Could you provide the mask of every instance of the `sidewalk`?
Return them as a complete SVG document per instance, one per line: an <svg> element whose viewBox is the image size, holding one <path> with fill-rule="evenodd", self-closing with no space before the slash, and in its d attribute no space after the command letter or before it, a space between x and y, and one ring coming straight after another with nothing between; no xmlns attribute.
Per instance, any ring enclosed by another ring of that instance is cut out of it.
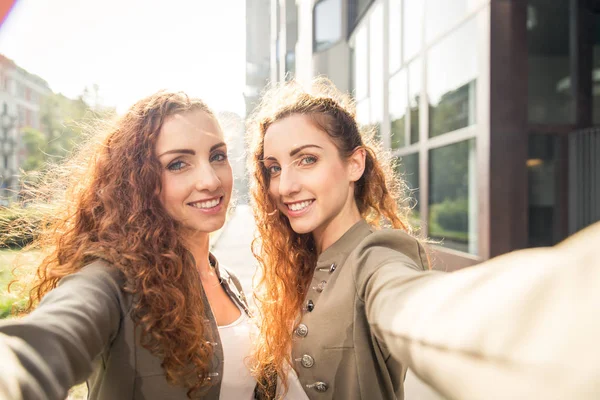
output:
<svg viewBox="0 0 600 400"><path fill-rule="evenodd" d="M213 244L212 251L218 259L220 264L225 266L238 276L240 280L248 298L251 298L252 279L256 266L256 262L251 252L250 247L251 242L255 229L254 221L249 205L238 205L235 211L218 237ZM433 390L423 383L409 370L405 382L405 400L443 400L443 398L436 394Z"/></svg>

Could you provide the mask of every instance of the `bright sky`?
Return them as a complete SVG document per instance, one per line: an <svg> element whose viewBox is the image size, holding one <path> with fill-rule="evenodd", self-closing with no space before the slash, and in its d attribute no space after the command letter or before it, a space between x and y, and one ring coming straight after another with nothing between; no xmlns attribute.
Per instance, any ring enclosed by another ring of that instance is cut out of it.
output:
<svg viewBox="0 0 600 400"><path fill-rule="evenodd" d="M74 97L82 93L84 87L97 83L100 88L100 95L105 105L116 106L121 113L137 100L162 88L183 90L206 101L216 111L233 111L244 117L245 109L243 94L245 82L245 0L17 0L16 5L0 30L0 52L28 71L46 80L53 91Z"/></svg>

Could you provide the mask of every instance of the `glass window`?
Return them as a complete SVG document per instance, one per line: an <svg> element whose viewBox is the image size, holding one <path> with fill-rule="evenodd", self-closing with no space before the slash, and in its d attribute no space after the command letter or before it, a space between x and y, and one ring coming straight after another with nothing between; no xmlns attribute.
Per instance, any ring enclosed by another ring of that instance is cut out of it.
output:
<svg viewBox="0 0 600 400"><path fill-rule="evenodd" d="M424 7L424 0L410 0L404 2L403 28L404 28L403 40L404 60L408 60L418 54L421 48L422 38L421 32Z"/></svg>
<svg viewBox="0 0 600 400"><path fill-rule="evenodd" d="M342 36L342 30L341 19L342 15L341 0L322 0L315 5L314 10L314 42L313 51L317 52L327 49L340 40Z"/></svg>
<svg viewBox="0 0 600 400"><path fill-rule="evenodd" d="M475 139L469 140L430 150L429 159L429 236L437 240L442 240L441 245L457 250L477 255L477 195L476 174Z"/></svg>
<svg viewBox="0 0 600 400"><path fill-rule="evenodd" d="M287 51L294 51L296 43L298 39L298 23L297 19L298 11L295 0L286 0L285 8L286 14L286 33Z"/></svg>
<svg viewBox="0 0 600 400"><path fill-rule="evenodd" d="M368 96L368 54L367 29L365 25L362 25L358 30L355 37L354 56L354 82L355 96L358 101Z"/></svg>
<svg viewBox="0 0 600 400"><path fill-rule="evenodd" d="M530 135L527 165L528 176L529 228L528 241L530 247L550 246L558 242L558 227L559 209L557 199L557 173L558 139L552 135Z"/></svg>
<svg viewBox="0 0 600 400"><path fill-rule="evenodd" d="M294 78L295 74L295 52L293 51L289 51L286 55L285 63L286 75L286 80L290 80Z"/></svg>
<svg viewBox="0 0 600 400"><path fill-rule="evenodd" d="M422 79L422 64L420 59L417 59L408 66L408 76L409 96L410 118L410 143L413 144L419 142L419 107L422 85L421 83Z"/></svg>
<svg viewBox="0 0 600 400"><path fill-rule="evenodd" d="M594 22L593 24L594 28L592 36L593 52L592 86L593 106L592 116L594 125L600 125L600 14L594 14Z"/></svg>
<svg viewBox="0 0 600 400"><path fill-rule="evenodd" d="M450 29L471 11L484 2L481 0L427 0L427 7L425 11L426 42L429 42L439 35Z"/></svg>
<svg viewBox="0 0 600 400"><path fill-rule="evenodd" d="M410 198L409 203L413 210L411 217L411 224L414 226L420 226L420 213L419 192L419 153L412 153L414 154L405 155L397 159L395 167L396 172L405 183L408 190L407 196Z"/></svg>
<svg viewBox="0 0 600 400"><path fill-rule="evenodd" d="M390 73L393 73L401 67L401 36L402 32L401 27L402 27L401 12L401 0L390 0L389 5L389 12L388 16L389 20L389 67Z"/></svg>
<svg viewBox="0 0 600 400"><path fill-rule="evenodd" d="M383 119L384 81L383 60L384 56L383 49L383 13L382 4L378 3L374 7L373 11L370 16L369 27L370 31L369 40L369 49L370 53L369 62L369 97L371 101L371 124L377 124L377 131L380 131L380 126Z"/></svg>
<svg viewBox="0 0 600 400"><path fill-rule="evenodd" d="M429 137L433 137L471 125L476 122L476 81L478 74L477 36L477 19L472 19L429 50L427 68L427 86L429 106Z"/></svg>
<svg viewBox="0 0 600 400"><path fill-rule="evenodd" d="M362 16L366 10L373 1L374 0L348 0L349 14L349 19L351 28L354 28L359 20Z"/></svg>
<svg viewBox="0 0 600 400"><path fill-rule="evenodd" d="M551 1L529 0L527 10L528 75L528 117L530 122L539 123L573 123L575 118L570 65L570 50L569 1Z"/></svg>
<svg viewBox="0 0 600 400"><path fill-rule="evenodd" d="M406 145L406 127L407 95L406 70L402 70L389 79L389 108L391 128L391 148L394 149L400 148Z"/></svg>

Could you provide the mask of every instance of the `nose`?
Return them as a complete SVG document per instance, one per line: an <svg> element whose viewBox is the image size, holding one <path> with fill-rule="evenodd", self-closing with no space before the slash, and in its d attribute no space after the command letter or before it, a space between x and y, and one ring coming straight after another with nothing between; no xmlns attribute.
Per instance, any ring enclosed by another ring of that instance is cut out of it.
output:
<svg viewBox="0 0 600 400"><path fill-rule="evenodd" d="M295 173L293 168L282 168L280 175L279 184L279 195L284 197L288 197L300 191L301 185Z"/></svg>
<svg viewBox="0 0 600 400"><path fill-rule="evenodd" d="M195 180L195 186L196 190L201 191L215 192L221 186L221 182L214 169L210 163L202 164L194 176Z"/></svg>

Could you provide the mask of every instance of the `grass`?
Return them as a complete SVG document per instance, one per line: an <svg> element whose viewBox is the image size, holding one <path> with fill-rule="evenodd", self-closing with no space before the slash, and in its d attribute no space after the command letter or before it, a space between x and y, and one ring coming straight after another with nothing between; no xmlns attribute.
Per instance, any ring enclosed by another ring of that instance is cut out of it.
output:
<svg viewBox="0 0 600 400"><path fill-rule="evenodd" d="M39 252L23 252L16 250L0 250L0 319L10 317L12 313L13 304L20 308L25 306L27 299L22 296L20 282L12 286L10 293L8 290L8 285L15 277L12 272L17 262L24 267L17 271L19 279L34 273L39 257Z"/></svg>

